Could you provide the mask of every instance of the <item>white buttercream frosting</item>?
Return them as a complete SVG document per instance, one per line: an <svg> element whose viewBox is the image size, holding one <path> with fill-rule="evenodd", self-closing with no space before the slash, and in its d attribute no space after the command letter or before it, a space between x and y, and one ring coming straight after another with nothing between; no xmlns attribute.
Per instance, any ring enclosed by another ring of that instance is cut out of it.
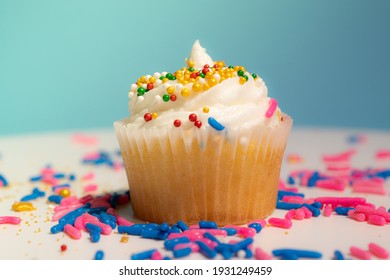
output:
<svg viewBox="0 0 390 280"><path fill-rule="evenodd" d="M272 127L279 126L281 119L281 112L278 106L271 117L265 117L271 103L276 101L269 99L267 88L263 80L257 76L253 77L250 73L245 72L248 81L240 83L240 78L235 70L233 77L229 77L220 82L220 76L215 70L212 77L219 83L205 90L194 92L192 88L195 81L182 84L178 79L163 81L159 79L162 75L166 77L167 73L154 73L154 79L153 88L143 94L138 94L138 87L148 88L147 82L138 85L133 84L129 93L130 100L129 104L130 116L124 123L137 127L173 127L174 120L180 120L182 125L176 129L198 129L189 119L189 114L197 114L197 120L202 121L202 129L215 129L208 124L209 117L213 118L228 130L235 130L239 128L245 128L250 129L259 125ZM190 56L187 61L191 61L195 72L202 70L206 63L212 68L215 63L202 46L196 41L193 46ZM172 96L166 92L168 88L173 89L176 100L167 102L162 99L164 95ZM198 78L197 82L202 86L210 80L206 78ZM145 121L144 115L153 113L155 118L149 121ZM181 92L184 88L188 88L190 93L188 96L182 96ZM151 79L148 75L144 80ZM208 106L208 110L203 109Z"/></svg>

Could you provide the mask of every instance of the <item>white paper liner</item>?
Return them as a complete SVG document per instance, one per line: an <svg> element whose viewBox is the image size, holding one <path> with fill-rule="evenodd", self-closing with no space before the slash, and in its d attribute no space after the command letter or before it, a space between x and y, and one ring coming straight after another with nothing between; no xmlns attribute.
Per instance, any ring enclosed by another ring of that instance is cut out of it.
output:
<svg viewBox="0 0 390 280"><path fill-rule="evenodd" d="M190 223L196 223L200 220L212 220L221 225L230 223L241 224L257 218L263 218L271 213L275 209L280 171L283 155L292 124L292 119L285 114L279 127L270 128L264 125L250 130L246 129L218 131L210 128L185 130L180 128L136 128L125 121L117 121L114 125L117 137L122 153L128 179L133 210L138 218L151 222L167 222L172 224L180 220Z"/></svg>

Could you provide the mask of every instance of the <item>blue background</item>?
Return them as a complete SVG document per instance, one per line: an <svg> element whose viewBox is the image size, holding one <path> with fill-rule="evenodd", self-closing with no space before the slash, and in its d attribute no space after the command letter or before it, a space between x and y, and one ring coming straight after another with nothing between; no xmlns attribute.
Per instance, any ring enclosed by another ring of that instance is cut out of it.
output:
<svg viewBox="0 0 390 280"><path fill-rule="evenodd" d="M359 1L353 0L331 1L150 1L16 1L0 0L0 135L8 134L77 129L112 128L113 121L127 116L127 93L131 83L142 75L164 70L173 71L182 67L195 39L199 39L215 60L224 60L227 64L244 65L251 72L257 73L266 81L270 96L277 98L282 109L294 118L296 126L320 126L360 128L390 129L390 1Z"/></svg>

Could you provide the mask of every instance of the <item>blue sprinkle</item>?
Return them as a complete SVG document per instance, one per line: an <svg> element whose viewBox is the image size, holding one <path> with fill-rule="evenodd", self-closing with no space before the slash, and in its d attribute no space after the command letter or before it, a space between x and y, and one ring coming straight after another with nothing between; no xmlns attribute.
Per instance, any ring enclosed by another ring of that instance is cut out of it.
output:
<svg viewBox="0 0 390 280"><path fill-rule="evenodd" d="M322 256L323 255L319 252L306 250L286 249L277 249L272 251L272 254L277 257L282 257L286 255L295 255L301 258L321 258Z"/></svg>
<svg viewBox="0 0 390 280"><path fill-rule="evenodd" d="M34 176L30 178L31 183L32 182L36 182L42 180L43 177L40 175L36 175L38 176Z"/></svg>
<svg viewBox="0 0 390 280"><path fill-rule="evenodd" d="M215 129L219 131L221 131L225 129L225 127L216 120L214 118L210 117L208 119L208 124Z"/></svg>
<svg viewBox="0 0 390 280"><path fill-rule="evenodd" d="M284 196L298 196L303 198L304 196L304 194L302 193L297 193L289 191L279 190L278 193L278 199L282 200Z"/></svg>
<svg viewBox="0 0 390 280"><path fill-rule="evenodd" d="M168 231L170 228L169 224L165 222L163 222L160 226L160 228L159 229L164 232Z"/></svg>
<svg viewBox="0 0 390 280"><path fill-rule="evenodd" d="M189 229L189 228L184 222L180 220L180 221L177 222L177 226L183 231L185 231Z"/></svg>
<svg viewBox="0 0 390 280"><path fill-rule="evenodd" d="M390 170L382 170L384 171L377 172L375 175L375 176L380 177L384 179L388 179L386 178L390 177Z"/></svg>
<svg viewBox="0 0 390 280"><path fill-rule="evenodd" d="M248 248L246 248L245 251L245 258L249 258L248 259L253 257L253 252Z"/></svg>
<svg viewBox="0 0 390 280"><path fill-rule="evenodd" d="M54 191L59 188L70 187L70 185L68 184L62 184L60 185L52 186L52 190Z"/></svg>
<svg viewBox="0 0 390 280"><path fill-rule="evenodd" d="M233 228L225 227L227 228L220 228L218 229L226 231L228 236L234 236L237 232L237 230Z"/></svg>
<svg viewBox="0 0 390 280"><path fill-rule="evenodd" d="M239 252L237 251L242 250L246 248L251 244L253 243L253 238L247 238L234 244L231 244L231 251L234 253Z"/></svg>
<svg viewBox="0 0 390 280"><path fill-rule="evenodd" d="M28 195L27 195L21 198L20 201L24 202L33 200L39 197L35 194L30 194Z"/></svg>
<svg viewBox="0 0 390 280"><path fill-rule="evenodd" d="M232 245L228 244L221 243L215 247L215 250L220 253L223 257L224 259L228 259L232 258L233 254L233 252L231 250L231 246Z"/></svg>
<svg viewBox="0 0 390 280"><path fill-rule="evenodd" d="M74 174L70 174L69 177L70 182L71 181L75 181L76 180L76 176Z"/></svg>
<svg viewBox="0 0 390 280"><path fill-rule="evenodd" d="M50 230L52 234L55 234L63 231L65 226L68 223L63 222L61 223L59 223L53 226L52 226Z"/></svg>
<svg viewBox="0 0 390 280"><path fill-rule="evenodd" d="M102 228L101 227L91 223L86 223L85 226L86 230L90 232L94 231L95 232L101 233L102 232Z"/></svg>
<svg viewBox="0 0 390 280"><path fill-rule="evenodd" d="M62 196L58 195L51 195L48 197L48 201L53 202L57 204L61 204L60 203L63 198Z"/></svg>
<svg viewBox="0 0 390 280"><path fill-rule="evenodd" d="M289 185L295 185L295 179L291 176L289 176L287 181Z"/></svg>
<svg viewBox="0 0 390 280"><path fill-rule="evenodd" d="M168 231L169 235L171 233L180 233L181 232L180 228L175 225L173 225Z"/></svg>
<svg viewBox="0 0 390 280"><path fill-rule="evenodd" d="M8 186L9 183L8 182L6 178L1 174L0 175L0 181L2 182L2 186Z"/></svg>
<svg viewBox="0 0 390 280"><path fill-rule="evenodd" d="M216 223L211 221L199 221L199 227L202 229L217 229L218 227Z"/></svg>
<svg viewBox="0 0 390 280"><path fill-rule="evenodd" d="M145 251L135 254L134 253L131 257L132 260L141 260L150 259L152 255L156 250L157 249L151 249L153 250L149 250Z"/></svg>
<svg viewBox="0 0 390 280"><path fill-rule="evenodd" d="M65 178L65 174L63 173L57 173L52 176L57 179L61 179Z"/></svg>
<svg viewBox="0 0 390 280"><path fill-rule="evenodd" d="M187 256L191 254L192 252L191 248L187 247L188 248L183 248L176 250L173 251L173 254L175 258L179 258Z"/></svg>
<svg viewBox="0 0 390 280"><path fill-rule="evenodd" d="M317 201L311 204L311 205L316 208L321 209L322 207L322 203Z"/></svg>
<svg viewBox="0 0 390 280"><path fill-rule="evenodd" d="M318 217L320 214L320 209L317 208L312 206L312 205L305 203L303 203L302 206L304 206L309 209L312 213L314 217Z"/></svg>
<svg viewBox="0 0 390 280"><path fill-rule="evenodd" d="M281 201L278 201L276 205L276 208L279 209L286 210L297 209L302 207L302 204L292 203L285 202Z"/></svg>
<svg viewBox="0 0 390 280"><path fill-rule="evenodd" d="M353 207L337 207L336 206L335 211L338 215L343 215L347 216L349 211L351 210L355 210L354 209Z"/></svg>
<svg viewBox="0 0 390 280"><path fill-rule="evenodd" d="M248 225L249 228L253 228L257 231L255 232L258 233L262 230L262 228L261 224L257 223L252 223Z"/></svg>
<svg viewBox="0 0 390 280"><path fill-rule="evenodd" d="M67 221L71 219L75 220L78 217L87 212L89 210L86 208L83 207L79 208L75 209L77 210L72 211L65 215L61 218L60 218L59 222L69 222Z"/></svg>
<svg viewBox="0 0 390 280"><path fill-rule="evenodd" d="M135 225L129 226L122 226L122 225L117 227L118 233L122 234L125 233L131 235L137 235L139 236L144 228Z"/></svg>
<svg viewBox="0 0 390 280"><path fill-rule="evenodd" d="M309 178L307 186L310 187L314 187L316 183L319 178L319 174L318 172L314 172L310 178Z"/></svg>
<svg viewBox="0 0 390 280"><path fill-rule="evenodd" d="M98 260L102 260L104 256L104 252L100 250L98 250L95 254L95 258L93 259Z"/></svg>
<svg viewBox="0 0 390 280"><path fill-rule="evenodd" d="M171 258L167 256L166 256L162 259L165 260L171 260Z"/></svg>
<svg viewBox="0 0 390 280"><path fill-rule="evenodd" d="M164 240L168 238L168 233L166 232L162 232L162 231L149 228L146 228L141 231L141 237L144 238L160 240Z"/></svg>
<svg viewBox="0 0 390 280"><path fill-rule="evenodd" d="M195 243L198 244L200 251L203 255L209 258L214 258L216 256L217 252L209 247L208 245L203 242L199 240L196 240Z"/></svg>
<svg viewBox="0 0 390 280"><path fill-rule="evenodd" d="M341 251L337 250L334 252L334 259L337 260L344 260L345 258L343 254L342 255Z"/></svg>
<svg viewBox="0 0 390 280"><path fill-rule="evenodd" d="M108 207L102 206L100 207L92 208L88 210L88 213L91 214L96 214L94 213L99 214L100 212L104 212L107 211Z"/></svg>
<svg viewBox="0 0 390 280"><path fill-rule="evenodd" d="M208 232L206 232L203 234L203 238L204 237L211 240L212 241L216 242L218 244L222 243L213 235Z"/></svg>
<svg viewBox="0 0 390 280"><path fill-rule="evenodd" d="M100 240L100 236L101 236L100 232L94 231L90 231L90 234L91 242L95 243L99 241Z"/></svg>
<svg viewBox="0 0 390 280"><path fill-rule="evenodd" d="M182 237L171 239L164 241L164 247L168 250L172 250L175 246L175 245L184 243L188 243L190 242L189 238L184 236L185 237Z"/></svg>
<svg viewBox="0 0 390 280"><path fill-rule="evenodd" d="M299 256L295 254L290 253L286 253L282 255L281 258L283 260L298 260L299 258Z"/></svg>

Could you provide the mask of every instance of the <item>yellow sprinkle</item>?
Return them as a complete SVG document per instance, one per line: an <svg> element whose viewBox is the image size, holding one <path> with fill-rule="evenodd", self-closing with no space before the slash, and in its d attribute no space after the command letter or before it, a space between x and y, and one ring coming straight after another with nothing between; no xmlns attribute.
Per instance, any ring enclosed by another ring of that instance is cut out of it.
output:
<svg viewBox="0 0 390 280"><path fill-rule="evenodd" d="M164 83L168 81L170 79L166 78L163 78L162 83Z"/></svg>
<svg viewBox="0 0 390 280"><path fill-rule="evenodd" d="M21 212L24 211L28 211L35 210L34 206L29 202L16 202L12 205L12 209L15 211Z"/></svg>
<svg viewBox="0 0 390 280"><path fill-rule="evenodd" d="M202 88L200 83L194 83L192 87L192 90L196 92L199 92L201 89Z"/></svg>
<svg viewBox="0 0 390 280"><path fill-rule="evenodd" d="M187 64L189 68L193 68L195 65L194 61L192 60L187 60Z"/></svg>
<svg viewBox="0 0 390 280"><path fill-rule="evenodd" d="M247 80L243 77L240 77L239 82L240 84L244 84L246 81Z"/></svg>
<svg viewBox="0 0 390 280"><path fill-rule="evenodd" d="M209 113L209 108L210 107L206 106L204 107L203 108L203 112L205 113Z"/></svg>
<svg viewBox="0 0 390 280"><path fill-rule="evenodd" d="M183 88L181 91L181 95L184 97L188 97L190 94L190 92L188 88Z"/></svg>
<svg viewBox="0 0 390 280"><path fill-rule="evenodd" d="M159 115L155 112L153 113L152 114L152 119L156 119L158 116Z"/></svg>
<svg viewBox="0 0 390 280"><path fill-rule="evenodd" d="M156 80L155 77L153 77L153 76L149 78L149 83L155 83Z"/></svg>
<svg viewBox="0 0 390 280"><path fill-rule="evenodd" d="M209 79L208 85L209 83L210 87L214 86L218 83L216 79L215 78L210 78L212 79Z"/></svg>
<svg viewBox="0 0 390 280"><path fill-rule="evenodd" d="M167 89L167 91L169 94L173 94L175 90L173 86L169 86Z"/></svg>
<svg viewBox="0 0 390 280"><path fill-rule="evenodd" d="M66 188L63 189L62 188L59 192L59 195L65 198L65 197L69 197L71 194L70 190Z"/></svg>
<svg viewBox="0 0 390 280"><path fill-rule="evenodd" d="M203 91L208 91L206 90L210 89L210 85L206 83L204 84L203 85L203 89L202 87Z"/></svg>
<svg viewBox="0 0 390 280"><path fill-rule="evenodd" d="M130 238L126 236L122 236L124 237L121 237L120 242L123 243L127 243L129 239Z"/></svg>

